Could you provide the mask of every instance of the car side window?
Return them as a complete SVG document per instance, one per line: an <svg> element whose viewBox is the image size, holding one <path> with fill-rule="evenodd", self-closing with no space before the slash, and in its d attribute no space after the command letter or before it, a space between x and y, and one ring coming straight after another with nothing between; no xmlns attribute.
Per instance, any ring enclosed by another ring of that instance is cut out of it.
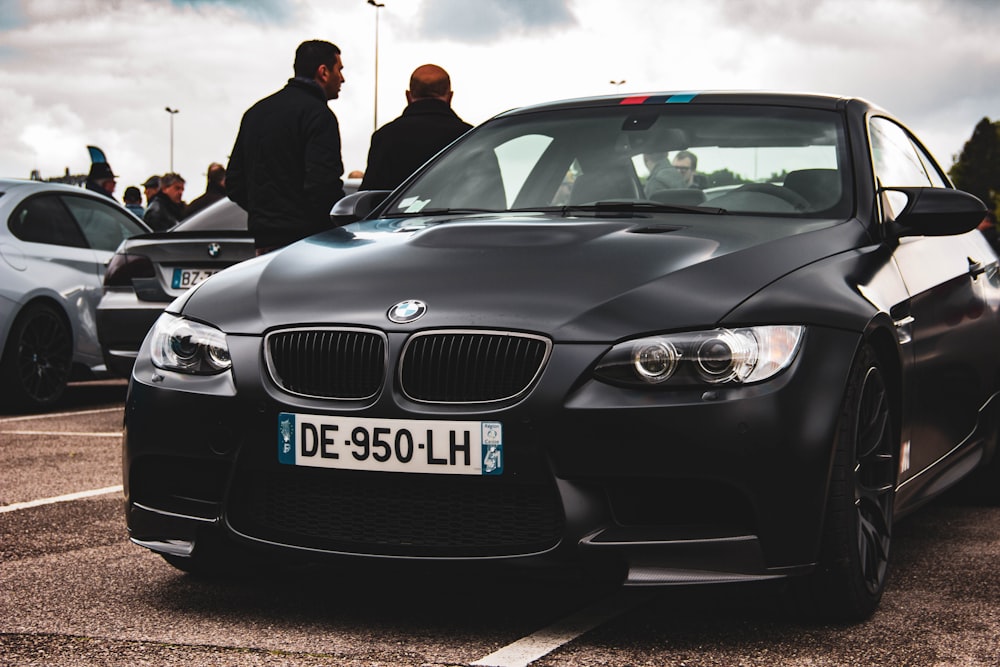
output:
<svg viewBox="0 0 1000 667"><path fill-rule="evenodd" d="M85 248L88 244L71 215L55 195L41 195L27 199L16 208L9 219L8 226L11 232L16 238L27 242Z"/></svg>
<svg viewBox="0 0 1000 667"><path fill-rule="evenodd" d="M898 125L885 118L875 117L870 120L870 132L874 162L875 174L882 187L945 187L944 181L933 166L933 162L923 149L914 144L908 133Z"/></svg>
<svg viewBox="0 0 1000 667"><path fill-rule="evenodd" d="M107 204L87 197L69 196L60 197L69 209L79 225L90 247L98 250L115 251L122 241L145 231L123 210L114 204Z"/></svg>

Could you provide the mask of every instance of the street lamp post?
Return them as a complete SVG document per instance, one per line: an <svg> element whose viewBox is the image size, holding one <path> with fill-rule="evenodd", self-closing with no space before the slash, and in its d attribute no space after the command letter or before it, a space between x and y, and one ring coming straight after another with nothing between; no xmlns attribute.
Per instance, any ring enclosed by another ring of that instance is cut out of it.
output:
<svg viewBox="0 0 1000 667"><path fill-rule="evenodd" d="M173 173L174 169L174 116L180 111L177 109L173 109L168 106L164 108L170 116L170 172Z"/></svg>
<svg viewBox="0 0 1000 667"><path fill-rule="evenodd" d="M378 123L377 119L378 109L378 68L379 46L379 10L384 7L384 3L380 3L375 0L367 0L367 3L375 8L376 12L375 23L375 48L374 71L375 86L374 87L374 108L373 131L378 129Z"/></svg>

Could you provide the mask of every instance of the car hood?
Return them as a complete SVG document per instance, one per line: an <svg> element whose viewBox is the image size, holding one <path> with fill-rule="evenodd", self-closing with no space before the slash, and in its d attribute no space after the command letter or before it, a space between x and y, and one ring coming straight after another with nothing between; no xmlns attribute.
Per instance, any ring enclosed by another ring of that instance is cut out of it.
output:
<svg viewBox="0 0 1000 667"><path fill-rule="evenodd" d="M180 299L169 310L214 324L230 334L258 334L271 328L301 324L375 327L391 332L454 326L541 332L563 341L609 341L640 333L714 325L743 301L782 276L819 259L857 246L864 234L861 224L727 216L685 215L589 219L536 216L481 216L472 217L366 221L326 232L227 270ZM401 326L388 321L387 312L398 302L415 299L426 303L427 313L416 322Z"/></svg>

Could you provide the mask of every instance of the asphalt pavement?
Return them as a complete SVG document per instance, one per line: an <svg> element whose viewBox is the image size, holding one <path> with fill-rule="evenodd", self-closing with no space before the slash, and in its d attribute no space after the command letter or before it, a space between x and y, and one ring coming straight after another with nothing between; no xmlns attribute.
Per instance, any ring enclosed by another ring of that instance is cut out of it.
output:
<svg viewBox="0 0 1000 667"><path fill-rule="evenodd" d="M897 524L890 583L879 612L865 624L838 626L812 624L790 613L776 584L629 590L573 572L470 570L454 565L415 569L348 562L337 566L281 568L247 577L208 582L179 573L154 554L130 543L125 533L120 463L120 434L124 382L73 386L64 403L49 415L0 414L0 665L135 666L149 665L337 665L374 667L483 665L548 667L619 666L701 666L1000 665L1000 508L973 504L951 493Z"/></svg>

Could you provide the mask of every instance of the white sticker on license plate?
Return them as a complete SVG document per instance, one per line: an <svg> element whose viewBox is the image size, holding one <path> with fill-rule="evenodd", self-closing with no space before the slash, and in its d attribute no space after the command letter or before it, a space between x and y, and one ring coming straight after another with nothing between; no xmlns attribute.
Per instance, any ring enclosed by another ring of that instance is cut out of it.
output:
<svg viewBox="0 0 1000 667"><path fill-rule="evenodd" d="M172 288L177 289L187 289L193 287L218 272L218 270L196 269L174 268L172 278Z"/></svg>
<svg viewBox="0 0 1000 667"><path fill-rule="evenodd" d="M459 421L437 421L355 418L281 412L278 417L278 457L280 464L369 471L468 475L499 475L503 473L503 447L502 426L501 422Z"/></svg>

